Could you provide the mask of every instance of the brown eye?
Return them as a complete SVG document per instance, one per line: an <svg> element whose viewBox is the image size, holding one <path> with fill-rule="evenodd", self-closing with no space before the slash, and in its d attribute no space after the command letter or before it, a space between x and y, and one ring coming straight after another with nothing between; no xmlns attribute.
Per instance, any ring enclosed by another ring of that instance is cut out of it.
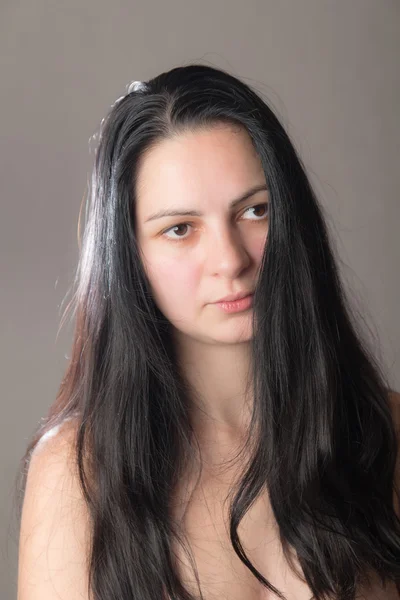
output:
<svg viewBox="0 0 400 600"><path fill-rule="evenodd" d="M255 221L264 220L268 214L268 203L264 203L256 205L255 205L248 208L243 214L247 213L247 211L252 210L260 211L261 208L261 215L255 215L259 217L260 218L252 219L250 220L257 220Z"/></svg>
<svg viewBox="0 0 400 600"><path fill-rule="evenodd" d="M172 230L177 230L181 228L186 228L190 227L190 223L180 223L169 228L163 232L163 235L169 239L173 241L179 241L179 239L186 239L186 236L180 235L176 237L170 237L169 235L165 235L169 232L177 233L177 232Z"/></svg>

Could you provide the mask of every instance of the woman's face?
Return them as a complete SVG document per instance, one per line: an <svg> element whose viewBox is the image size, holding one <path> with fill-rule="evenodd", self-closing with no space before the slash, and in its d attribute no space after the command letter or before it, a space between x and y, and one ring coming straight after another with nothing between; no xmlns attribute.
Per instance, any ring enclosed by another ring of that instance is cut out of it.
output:
<svg viewBox="0 0 400 600"><path fill-rule="evenodd" d="M240 312L226 313L214 302L230 294L254 291L268 231L268 207L269 195L262 165L246 130L231 127L224 124L205 130L186 132L172 139L163 140L144 155L139 166L136 193L136 229L139 248L157 306L178 332L207 343L236 343L250 340L252 333L252 308ZM263 188L231 207L232 202L245 195L256 186ZM174 210L175 215L160 215ZM183 215L185 211L196 213Z"/></svg>

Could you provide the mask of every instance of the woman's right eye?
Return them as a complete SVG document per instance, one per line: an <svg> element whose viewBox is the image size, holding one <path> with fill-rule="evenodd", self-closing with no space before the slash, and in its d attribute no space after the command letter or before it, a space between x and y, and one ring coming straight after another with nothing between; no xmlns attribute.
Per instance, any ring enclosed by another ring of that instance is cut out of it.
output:
<svg viewBox="0 0 400 600"><path fill-rule="evenodd" d="M165 234L179 228L185 227L189 227L192 226L188 223L181 223L176 225L175 225L162 232L162 235L166 237L168 239L172 241L180 241L186 239L186 237L181 236L175 237L171 237Z"/></svg>

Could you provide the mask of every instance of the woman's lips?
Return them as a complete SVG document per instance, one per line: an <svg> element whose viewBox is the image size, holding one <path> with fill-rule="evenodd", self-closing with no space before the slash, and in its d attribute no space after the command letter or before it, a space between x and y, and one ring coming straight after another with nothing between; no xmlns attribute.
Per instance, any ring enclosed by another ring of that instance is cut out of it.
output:
<svg viewBox="0 0 400 600"><path fill-rule="evenodd" d="M231 301L223 301L215 303L215 306L221 308L224 312L228 313L232 313L241 312L248 309L252 306L253 302L253 294L251 294L239 300Z"/></svg>

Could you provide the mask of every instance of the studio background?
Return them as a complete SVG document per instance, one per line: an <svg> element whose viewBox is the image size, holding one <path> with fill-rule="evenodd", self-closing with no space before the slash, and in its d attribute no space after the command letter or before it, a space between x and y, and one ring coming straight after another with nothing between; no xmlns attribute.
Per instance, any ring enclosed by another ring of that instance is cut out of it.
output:
<svg viewBox="0 0 400 600"><path fill-rule="evenodd" d="M67 325L57 334L78 258L77 228L79 210L93 160L89 140L114 101L126 92L126 85L133 80L143 80L176 66L198 61L225 69L252 85L276 111L300 153L319 199L328 213L343 264L340 269L368 325L377 337L393 388L400 391L400 235L399 185L400 95L400 4L398 0L238 0L100 1L2 0L0 7L0 108L1 130L0 153L1 212L0 219L1 384L0 455L1 470L0 507L0 598L16 598L18 547L18 527L14 514L14 483L19 461L37 424L54 399L69 356L72 328Z"/></svg>

